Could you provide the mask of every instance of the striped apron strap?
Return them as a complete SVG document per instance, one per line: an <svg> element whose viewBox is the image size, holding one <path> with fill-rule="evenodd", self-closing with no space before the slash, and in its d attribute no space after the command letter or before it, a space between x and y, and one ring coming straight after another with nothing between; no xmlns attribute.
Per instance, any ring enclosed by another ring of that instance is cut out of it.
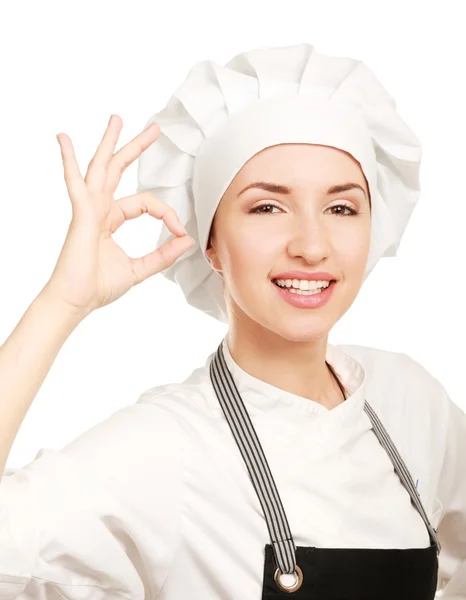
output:
<svg viewBox="0 0 466 600"><path fill-rule="evenodd" d="M294 573L296 565L295 546L285 512L266 458L252 423L223 356L223 351L220 345L210 365L210 376L220 404L242 455L263 510L276 560L281 572L289 574Z"/></svg>
<svg viewBox="0 0 466 600"><path fill-rule="evenodd" d="M430 537L437 547L437 554L439 554L441 549L441 545L438 539L436 531L430 523L419 496L412 477L398 451L375 412L366 400L364 409L372 424L375 433L381 444L386 450L394 466L395 470L411 497L412 502L421 516L429 532Z"/></svg>

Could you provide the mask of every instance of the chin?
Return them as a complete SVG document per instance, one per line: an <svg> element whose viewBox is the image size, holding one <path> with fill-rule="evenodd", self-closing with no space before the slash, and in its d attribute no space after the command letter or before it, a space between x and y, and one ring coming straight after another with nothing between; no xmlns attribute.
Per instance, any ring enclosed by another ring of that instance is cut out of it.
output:
<svg viewBox="0 0 466 600"><path fill-rule="evenodd" d="M323 339L327 338L329 334L329 328L324 328L310 327L303 330L302 328L298 330L294 331L284 331L280 333L282 337L290 341L297 342L316 342Z"/></svg>
<svg viewBox="0 0 466 600"><path fill-rule="evenodd" d="M272 319L265 321L262 319L260 324L265 328L277 335L291 342L312 342L327 338L333 325L333 321L328 321L320 319L309 319L308 315L305 320L303 319L284 318L279 321L276 320L276 315Z"/></svg>

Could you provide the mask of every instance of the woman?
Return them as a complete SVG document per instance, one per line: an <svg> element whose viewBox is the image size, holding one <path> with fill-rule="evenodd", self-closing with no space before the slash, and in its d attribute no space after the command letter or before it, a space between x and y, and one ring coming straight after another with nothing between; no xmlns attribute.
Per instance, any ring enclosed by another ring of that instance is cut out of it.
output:
<svg viewBox="0 0 466 600"><path fill-rule="evenodd" d="M328 344L328 332L353 303L364 280L381 257L394 255L418 195L420 151L417 139L397 115L393 101L362 62L319 55L307 44L241 53L222 68L210 62L198 63L148 129L114 155L121 120L112 119L83 181L68 137L60 136L66 178L74 216L54 274L0 351L4 423L1 438L7 440L3 465L21 421L62 343L79 322L95 309L117 299L133 285L160 271L179 285L191 305L228 324L228 332L217 349L186 381L155 387L59 452L45 450L28 466L5 473L0 489L0 597L32 597L272 599L294 594L296 598L429 600L443 586L444 598L466 598L466 417L434 377L407 355L366 347ZM160 234L161 248L138 260L128 259L110 236L123 222L144 212L163 219L168 229ZM53 314L55 324L44 341L47 359L34 363L34 385L21 385L20 369L33 364L34 348L18 363L17 354L35 325ZM113 195L123 170L139 155L139 194L113 202Z"/></svg>

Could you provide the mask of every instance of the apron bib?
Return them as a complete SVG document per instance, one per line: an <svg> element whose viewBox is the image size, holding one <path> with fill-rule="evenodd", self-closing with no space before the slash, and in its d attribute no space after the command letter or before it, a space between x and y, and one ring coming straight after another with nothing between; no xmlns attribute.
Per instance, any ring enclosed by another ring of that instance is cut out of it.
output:
<svg viewBox="0 0 466 600"><path fill-rule="evenodd" d="M416 490L413 479L387 432L366 399L364 409L370 419L375 435L388 454L396 472L429 531L430 544L427 548L389 549L341 548L323 548L295 546L286 515L268 464L253 425L224 358L222 344L220 344L210 364L210 376L216 395L245 463L265 516L271 543L265 543L262 600L270 600L288 597L292 593L297 600L434 600L437 586L438 566L438 554L441 548L436 531L431 525ZM344 391L331 366L327 364L344 395Z"/></svg>

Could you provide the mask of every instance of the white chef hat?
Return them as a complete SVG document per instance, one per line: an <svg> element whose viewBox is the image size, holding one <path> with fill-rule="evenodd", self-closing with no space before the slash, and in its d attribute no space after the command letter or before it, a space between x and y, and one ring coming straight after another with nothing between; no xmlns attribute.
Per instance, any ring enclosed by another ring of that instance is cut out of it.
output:
<svg viewBox="0 0 466 600"><path fill-rule="evenodd" d="M336 147L350 153L359 163L367 181L371 200L371 241L364 281L382 256L395 256L403 234L420 193L419 175L421 152L419 140L396 112L396 104L368 67L358 60L319 54L310 44L254 49L237 55L223 66L207 60L196 63L162 110L151 116L146 125L156 121L162 130L157 140L140 155L138 162L138 192L149 190L173 208L195 243L161 274L180 286L189 304L223 322L228 323L221 276L213 268L205 253L213 217L224 192L243 165L255 154L267 147L283 143L309 143ZM163 225L157 244L158 248L174 235Z"/></svg>

